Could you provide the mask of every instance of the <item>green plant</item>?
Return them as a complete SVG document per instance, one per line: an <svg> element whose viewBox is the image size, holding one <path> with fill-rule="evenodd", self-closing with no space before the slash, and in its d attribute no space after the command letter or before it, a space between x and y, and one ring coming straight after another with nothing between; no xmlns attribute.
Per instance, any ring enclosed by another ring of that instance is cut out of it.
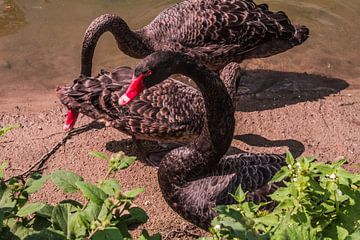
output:
<svg viewBox="0 0 360 240"><path fill-rule="evenodd" d="M120 185L115 179L107 179L111 173L128 167L135 161L135 157L129 157L121 152L114 154L110 157L102 153L96 152L89 153L109 162L109 170L104 179L97 184L88 183L80 176L70 171L58 170L44 177L39 174L33 174L30 178L23 180L12 178L8 184L4 182L4 171L7 163L0 164L0 239L92 239L96 240L103 239L109 240L132 239L129 229L144 223L149 219L144 210L132 204L133 199L145 189L139 188L124 192ZM86 200L85 204L69 199L62 201L56 205L28 201L30 195L40 190L49 179L65 193L81 192ZM161 239L159 233L151 236L144 229L139 239Z"/></svg>
<svg viewBox="0 0 360 240"><path fill-rule="evenodd" d="M269 203L257 204L245 201L246 194L239 188L234 195L237 204L217 207L218 216L212 222L211 232L213 236L209 239L293 239L336 239L345 240L360 239L360 174L351 174L340 166L347 161L343 160L330 164L315 162L313 158L300 157L296 162L289 152L286 159L287 164L273 177L272 182L284 181L286 186L280 188L269 197L278 203L271 213L263 209Z"/></svg>
<svg viewBox="0 0 360 240"><path fill-rule="evenodd" d="M0 128L0 136L1 136L12 130L20 127L20 125L10 125Z"/></svg>

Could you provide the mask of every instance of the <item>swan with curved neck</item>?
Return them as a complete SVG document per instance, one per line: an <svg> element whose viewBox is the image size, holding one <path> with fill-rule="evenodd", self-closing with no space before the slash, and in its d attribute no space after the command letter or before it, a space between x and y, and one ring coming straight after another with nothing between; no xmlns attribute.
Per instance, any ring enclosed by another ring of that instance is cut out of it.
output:
<svg viewBox="0 0 360 240"><path fill-rule="evenodd" d="M204 108L202 95L197 89L183 83L170 78L155 86L144 91L137 99L127 106L123 106L119 105L118 100L125 92L131 81L133 72L130 68L124 67L119 67L110 72L103 71L97 77L90 77L82 76L75 80L73 84L58 87L57 92L60 101L70 110L66 120L65 128L71 130L74 126L79 112L115 128L140 140L148 140L166 142L187 142L192 140L200 134L203 124L203 110ZM236 83L241 73L241 70L238 63L229 63L222 71L220 75L231 97L235 97Z"/></svg>
<svg viewBox="0 0 360 240"><path fill-rule="evenodd" d="M183 54L171 52L157 52L145 58L135 70L135 76L137 77L129 87L127 91L119 100L122 105L130 104L142 90L158 84L172 74L182 74L194 80L203 95L205 108L204 126L199 137L187 145L173 150L164 156L160 164L158 172L159 185L165 199L172 209L189 221L207 230L215 214L213 208L217 205L229 204L233 203L233 198L227 193L234 192L240 183L245 191L253 191L249 196L254 199L261 199L264 193L268 193L272 188L266 184L276 172L284 163L284 157L280 155L262 155L244 154L222 157L228 149L232 140L235 122L234 115L234 108L230 97L223 83L217 74L211 71L203 65L197 63L191 58Z"/></svg>
<svg viewBox="0 0 360 240"><path fill-rule="evenodd" d="M155 51L162 51L166 50L186 53L215 70L220 70L227 64L231 62L240 62L245 59L252 58L268 57L285 51L304 42L308 38L309 29L304 26L293 25L285 13L281 11L277 12L271 12L266 4L256 4L251 0L236 0L232 1L224 0L184 0L164 10L148 25L140 29L132 31L124 20L118 16L111 14L105 14L95 19L88 27L84 37L81 61L81 73L86 76L91 76L92 62L96 44L103 33L110 31L115 38L119 49L130 57L143 58Z"/></svg>

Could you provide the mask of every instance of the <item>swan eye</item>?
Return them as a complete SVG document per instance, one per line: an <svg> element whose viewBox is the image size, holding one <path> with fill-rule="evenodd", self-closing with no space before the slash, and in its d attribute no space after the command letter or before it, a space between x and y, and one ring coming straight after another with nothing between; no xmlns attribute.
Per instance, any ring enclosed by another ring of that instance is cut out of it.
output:
<svg viewBox="0 0 360 240"><path fill-rule="evenodd" d="M145 72L144 74L145 76L149 76L154 72L152 70L149 70Z"/></svg>

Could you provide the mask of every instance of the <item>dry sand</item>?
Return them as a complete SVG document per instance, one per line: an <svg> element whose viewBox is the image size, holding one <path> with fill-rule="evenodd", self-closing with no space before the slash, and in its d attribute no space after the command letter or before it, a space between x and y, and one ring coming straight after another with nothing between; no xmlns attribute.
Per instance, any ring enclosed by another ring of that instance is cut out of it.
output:
<svg viewBox="0 0 360 240"><path fill-rule="evenodd" d="M258 70L248 70L242 78L238 94L236 118L237 119L233 147L242 151L255 152L282 153L288 148L296 155L316 156L321 161L334 161L344 155L349 161L345 168L355 172L360 159L360 114L360 104L359 79L346 80L309 74ZM1 100L0 126L19 123L22 127L11 132L0 139L0 159L10 161L8 176L18 174L35 162L63 137L62 127L66 112L53 95L37 97L35 93L32 101L26 102L11 98ZM86 180L95 181L105 175L106 163L89 156L88 152L92 150L103 151L109 153L127 149L133 153L130 141L126 141L129 137L113 129L103 128L89 131L73 137L46 162L45 174L57 169L67 169L82 175ZM146 191L136 200L137 204L148 212L150 218L145 227L152 232L160 232L169 239L195 239L191 233L202 234L205 233L185 221L171 210L163 200L158 186L156 169L138 161L132 167L115 175L125 188L145 187ZM71 196L65 195L49 183L35 198L44 201L54 203ZM92 121L83 115L77 125L77 127Z"/></svg>

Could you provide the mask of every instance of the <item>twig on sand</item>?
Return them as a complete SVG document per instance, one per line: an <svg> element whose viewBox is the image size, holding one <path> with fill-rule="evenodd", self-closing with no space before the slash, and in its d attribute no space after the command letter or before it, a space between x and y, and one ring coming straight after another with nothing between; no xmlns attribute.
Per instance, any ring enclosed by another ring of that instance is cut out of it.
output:
<svg viewBox="0 0 360 240"><path fill-rule="evenodd" d="M47 136L41 137L32 138L31 140L39 140L46 139L53 136L61 134L63 134L63 132L57 132L53 133Z"/></svg>
<svg viewBox="0 0 360 240"><path fill-rule="evenodd" d="M44 169L43 167L47 160L62 146L72 137L87 131L95 129L96 130L101 128L102 126L100 127L99 123L98 123L94 121L81 127L74 129L71 131L65 134L63 138L56 144L46 153L36 162L33 164L27 169L20 174L9 178L4 181L7 182L12 178L15 178L24 179L33 173L41 171Z"/></svg>

